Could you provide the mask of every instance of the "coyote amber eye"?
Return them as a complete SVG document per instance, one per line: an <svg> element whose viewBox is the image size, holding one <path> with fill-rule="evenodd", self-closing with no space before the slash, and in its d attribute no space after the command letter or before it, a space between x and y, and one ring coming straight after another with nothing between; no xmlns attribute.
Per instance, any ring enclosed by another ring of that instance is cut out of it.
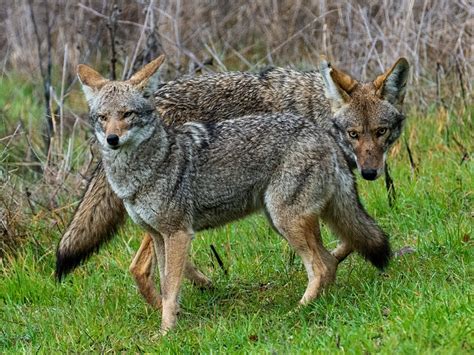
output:
<svg viewBox="0 0 474 355"><path fill-rule="evenodd" d="M98 115L98 119L99 121L103 121L103 122L107 121L107 116L103 115Z"/></svg>
<svg viewBox="0 0 474 355"><path fill-rule="evenodd" d="M381 128L377 130L377 135L379 136L383 136L387 131L387 129L385 128Z"/></svg>
<svg viewBox="0 0 474 355"><path fill-rule="evenodd" d="M125 118L127 118L131 116L134 112L132 111L128 111L124 113L123 116Z"/></svg>
<svg viewBox="0 0 474 355"><path fill-rule="evenodd" d="M356 131L349 131L348 133L351 138L356 139L357 139L359 135L358 134Z"/></svg>

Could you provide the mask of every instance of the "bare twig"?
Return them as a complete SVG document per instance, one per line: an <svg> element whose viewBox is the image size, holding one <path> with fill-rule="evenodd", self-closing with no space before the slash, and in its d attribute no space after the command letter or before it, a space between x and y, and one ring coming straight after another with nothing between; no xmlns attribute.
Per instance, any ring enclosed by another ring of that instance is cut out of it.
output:
<svg viewBox="0 0 474 355"><path fill-rule="evenodd" d="M43 54L41 50L41 39L39 35L38 28L33 8L33 0L28 0L31 21L33 25L37 46L38 63L43 81L45 106L46 120L45 152L49 151L51 142L51 138L53 131L53 125L51 111L51 97L50 93L51 87L51 71L52 67L51 58L51 26L49 14L49 6L47 0L42 1L45 9L45 21L47 25L46 42L47 40L47 61L46 68L44 68L43 61Z"/></svg>
<svg viewBox="0 0 474 355"><path fill-rule="evenodd" d="M96 16L102 18L107 19L110 17L108 16L103 14L81 3L79 3L78 6ZM122 20L118 20L116 21L120 24L135 26L141 28L145 25L138 23L132 21Z"/></svg>
<svg viewBox="0 0 474 355"><path fill-rule="evenodd" d="M31 201L31 193L28 188L25 188L25 193L27 200L29 206L31 211L32 215L35 215L36 213L35 209Z"/></svg>
<svg viewBox="0 0 474 355"><path fill-rule="evenodd" d="M460 83L461 95L465 108L467 108L467 106L465 88L464 80L462 72L460 65L459 60L456 56L455 58L456 70L457 70L458 76Z"/></svg>
<svg viewBox="0 0 474 355"><path fill-rule="evenodd" d="M61 148L63 147L64 133L64 115L65 85L66 78L67 60L68 46L69 45L65 44L63 60L62 74L61 83L61 87L59 104L60 134L59 147Z"/></svg>
<svg viewBox="0 0 474 355"><path fill-rule="evenodd" d="M146 28L151 16L152 11L151 10L153 6L154 0L150 0L150 2L146 11L146 14L143 26L141 32L140 31L140 36L135 47L135 49L129 65L129 70L127 74L127 78L131 76L135 61L137 57L138 53L142 40L143 40Z"/></svg>
<svg viewBox="0 0 474 355"><path fill-rule="evenodd" d="M441 95L441 77L443 69L442 68L441 64L438 61L436 64L436 93L438 106L439 105L446 107L446 105L445 105Z"/></svg>
<svg viewBox="0 0 474 355"><path fill-rule="evenodd" d="M384 170L385 172L385 183L387 194L389 206L392 207L394 206L396 199L396 192L394 183L389 171L389 167L386 161Z"/></svg>
<svg viewBox="0 0 474 355"><path fill-rule="evenodd" d="M412 176L414 176L417 170L417 167L414 161L412 153L407 141L405 137L404 139L404 143L407 150L408 155L411 169Z"/></svg>
<svg viewBox="0 0 474 355"><path fill-rule="evenodd" d="M107 23L107 27L109 32L110 40L111 55L110 64L110 80L116 80L116 64L117 60L116 55L116 38L115 40L117 28L118 17L121 13L121 9L114 3L111 14L108 19Z"/></svg>
<svg viewBox="0 0 474 355"><path fill-rule="evenodd" d="M220 267L223 271L226 276L228 274L227 270L224 265L221 258L220 257L215 248L213 244L211 244L210 247L212 252L218 263Z"/></svg>

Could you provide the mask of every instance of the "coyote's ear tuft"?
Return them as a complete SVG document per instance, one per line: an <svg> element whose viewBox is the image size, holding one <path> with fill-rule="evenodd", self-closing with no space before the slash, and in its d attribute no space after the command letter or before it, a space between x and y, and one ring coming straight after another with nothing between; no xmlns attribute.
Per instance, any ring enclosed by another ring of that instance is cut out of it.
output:
<svg viewBox="0 0 474 355"><path fill-rule="evenodd" d="M405 96L407 79L408 79L409 67L408 61L404 58L399 58L395 64L385 73L376 78L373 83L375 87L377 95L395 105L401 105Z"/></svg>
<svg viewBox="0 0 474 355"><path fill-rule="evenodd" d="M95 96L98 91L109 81L103 77L96 71L90 67L80 63L77 67L77 74L80 81L82 85L82 88L86 97L86 101L87 100L89 104Z"/></svg>
<svg viewBox="0 0 474 355"><path fill-rule="evenodd" d="M131 84L139 88L144 88L146 85L149 78L156 72L163 62L166 56L162 55L155 59L146 65L133 75L128 81Z"/></svg>
<svg viewBox="0 0 474 355"><path fill-rule="evenodd" d="M332 109L337 110L343 104L349 100L351 94L358 84L359 83L347 74L335 68L322 56L320 63L320 71L324 81L326 90L325 90L327 98L330 100Z"/></svg>

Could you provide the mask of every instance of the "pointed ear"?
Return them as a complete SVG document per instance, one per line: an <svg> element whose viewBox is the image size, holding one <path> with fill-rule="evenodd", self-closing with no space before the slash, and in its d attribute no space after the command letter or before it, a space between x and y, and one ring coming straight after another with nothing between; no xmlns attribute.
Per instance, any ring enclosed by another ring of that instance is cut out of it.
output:
<svg viewBox="0 0 474 355"><path fill-rule="evenodd" d="M376 92L379 97L388 101L394 105L401 105L404 99L409 70L409 62L404 58L399 58L395 64L385 73L377 77L373 82Z"/></svg>
<svg viewBox="0 0 474 355"><path fill-rule="evenodd" d="M162 55L155 59L146 65L133 75L128 81L131 84L139 88L144 88L146 85L149 78L156 72L163 62L166 56Z"/></svg>
<svg viewBox="0 0 474 355"><path fill-rule="evenodd" d="M78 77L82 85L82 88L86 97L86 100L90 103L97 93L108 81L108 80L103 77L96 71L90 67L83 64L79 64L76 69Z"/></svg>
<svg viewBox="0 0 474 355"><path fill-rule="evenodd" d="M322 56L320 62L320 72L323 78L326 90L326 96L331 102L331 107L335 110L350 99L350 95L359 83L347 74L335 68Z"/></svg>

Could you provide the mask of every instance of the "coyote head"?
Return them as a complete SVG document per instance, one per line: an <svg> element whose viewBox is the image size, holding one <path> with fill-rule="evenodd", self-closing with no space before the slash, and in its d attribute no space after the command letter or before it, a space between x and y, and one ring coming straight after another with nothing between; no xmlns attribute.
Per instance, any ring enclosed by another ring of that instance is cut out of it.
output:
<svg viewBox="0 0 474 355"><path fill-rule="evenodd" d="M355 160L358 169L363 177L368 180L376 180L384 170L386 153L390 147L400 135L405 118L402 112L402 107L409 68L409 64L405 58L400 58L388 71L376 78L373 82L359 83L347 74L331 66L326 60L322 60L320 68L326 86L326 95L330 101L335 125L346 144L342 145L351 148L347 155Z"/></svg>
<svg viewBox="0 0 474 355"><path fill-rule="evenodd" d="M164 59L163 55L144 66L127 81L109 81L87 65L80 64L77 68L77 73L90 109L90 119L96 136L101 146L105 149L117 149L125 145L137 145L151 135L153 131L151 125L155 119L154 110L154 104L143 95L148 79L157 71Z"/></svg>

